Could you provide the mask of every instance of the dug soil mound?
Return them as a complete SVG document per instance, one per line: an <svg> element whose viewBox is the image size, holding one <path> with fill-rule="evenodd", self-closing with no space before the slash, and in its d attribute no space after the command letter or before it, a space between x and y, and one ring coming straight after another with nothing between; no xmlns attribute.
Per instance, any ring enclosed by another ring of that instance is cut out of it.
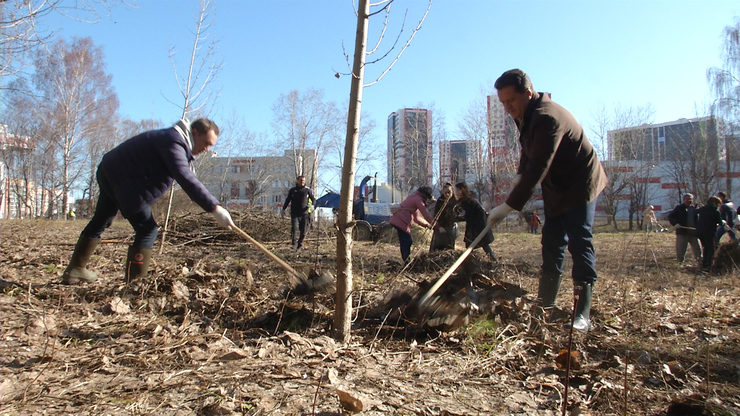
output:
<svg viewBox="0 0 740 416"><path fill-rule="evenodd" d="M702 414L740 414L740 347L737 267L705 276L698 267L676 265L673 234L605 233L595 235L599 276L595 289L592 332L571 334L564 327L573 303L572 284L566 276L559 293L557 313L545 314L534 305L540 261L539 236L521 233L497 234L492 246L499 261L493 264L477 250L422 308L418 301L463 252L459 240L459 250L427 253L423 238L416 238L411 263L402 265L397 245L382 241L358 241L353 244L352 339L347 345L333 339L334 284L300 292L284 270L236 233L219 228L207 214L176 214L163 247L157 243L148 278L125 285L122 266L132 234L127 221L115 221L88 266L100 276L95 284L65 287L58 282L85 221L0 221L0 303L2 322L0 413L14 415L56 414L263 415L363 414L480 415L501 414L532 415L560 414L567 384L570 413L659 415L688 405ZM283 260L306 275L335 275L336 238L330 223L314 224L301 251L291 248L288 219L261 212L233 212L237 225Z"/></svg>

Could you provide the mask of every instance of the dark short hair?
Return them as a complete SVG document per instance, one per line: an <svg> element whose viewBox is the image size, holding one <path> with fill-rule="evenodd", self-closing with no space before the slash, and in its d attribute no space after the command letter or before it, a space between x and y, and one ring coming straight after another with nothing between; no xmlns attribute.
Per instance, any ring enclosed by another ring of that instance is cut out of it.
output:
<svg viewBox="0 0 740 416"><path fill-rule="evenodd" d="M494 86L497 90L510 86L513 86L517 92L522 93L526 92L529 89L533 89L532 82L526 73L519 69L512 69L507 71L506 71L495 81Z"/></svg>
<svg viewBox="0 0 740 416"><path fill-rule="evenodd" d="M205 118L199 118L191 123L191 129L196 131L201 134L204 134L211 130L218 136L220 133L219 129L215 122L209 119Z"/></svg>
<svg viewBox="0 0 740 416"><path fill-rule="evenodd" d="M418 188L418 192L425 196L426 200L433 199L432 188L428 186L422 186Z"/></svg>
<svg viewBox="0 0 740 416"><path fill-rule="evenodd" d="M723 199L726 199L726 195L723 191L719 191L718 193L717 191L717 196L718 196Z"/></svg>

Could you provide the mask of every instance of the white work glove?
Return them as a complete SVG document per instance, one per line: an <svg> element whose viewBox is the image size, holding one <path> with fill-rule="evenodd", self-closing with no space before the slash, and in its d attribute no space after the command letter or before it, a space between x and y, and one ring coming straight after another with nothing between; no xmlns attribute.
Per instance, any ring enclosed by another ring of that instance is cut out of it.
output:
<svg viewBox="0 0 740 416"><path fill-rule="evenodd" d="M491 210L488 217L488 221L491 225L495 225L508 215L513 209L505 203L502 203Z"/></svg>
<svg viewBox="0 0 740 416"><path fill-rule="evenodd" d="M230 213L226 209L219 205L218 204L213 212L212 210L212 214L218 223L222 226L228 229L235 226L232 219Z"/></svg>

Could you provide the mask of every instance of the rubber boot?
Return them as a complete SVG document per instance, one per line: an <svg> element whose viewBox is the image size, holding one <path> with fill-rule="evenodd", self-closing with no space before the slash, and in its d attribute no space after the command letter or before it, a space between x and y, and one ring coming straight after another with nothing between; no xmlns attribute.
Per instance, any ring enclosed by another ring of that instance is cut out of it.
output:
<svg viewBox="0 0 740 416"><path fill-rule="evenodd" d="M540 306L544 308L550 308L555 306L555 301L558 293L562 278L562 274L551 274L543 273L540 278L538 290L538 298Z"/></svg>
<svg viewBox="0 0 740 416"><path fill-rule="evenodd" d="M91 283L96 281L97 277L95 273L85 268L101 239L91 238L80 236L77 242L69 264L62 275L62 283L69 285L84 283Z"/></svg>
<svg viewBox="0 0 740 416"><path fill-rule="evenodd" d="M573 329L583 332L587 332L591 329L590 310L592 301L593 283L581 283L575 287L576 294L579 296L576 304L575 317L573 323Z"/></svg>
<svg viewBox="0 0 740 416"><path fill-rule="evenodd" d="M126 263L125 264L125 278L127 283L135 280L146 275L152 255L152 249L133 246L129 246Z"/></svg>

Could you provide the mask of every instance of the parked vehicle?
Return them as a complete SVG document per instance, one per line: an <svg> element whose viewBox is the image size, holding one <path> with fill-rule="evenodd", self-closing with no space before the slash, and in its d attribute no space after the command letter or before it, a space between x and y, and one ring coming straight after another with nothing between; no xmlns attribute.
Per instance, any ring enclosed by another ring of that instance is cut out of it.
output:
<svg viewBox="0 0 740 416"><path fill-rule="evenodd" d="M374 185L372 189L368 193L368 183L373 177L369 176L365 176L360 183L357 199L353 200L353 218L356 222L353 233L353 238L357 240L367 240L378 241L383 232L386 228L390 228L389 222L391 215L391 204L386 202L377 202L377 185ZM335 213L339 208L340 195L335 192L329 192L316 200L316 207L331 208ZM370 194L373 196L370 201L365 201Z"/></svg>

